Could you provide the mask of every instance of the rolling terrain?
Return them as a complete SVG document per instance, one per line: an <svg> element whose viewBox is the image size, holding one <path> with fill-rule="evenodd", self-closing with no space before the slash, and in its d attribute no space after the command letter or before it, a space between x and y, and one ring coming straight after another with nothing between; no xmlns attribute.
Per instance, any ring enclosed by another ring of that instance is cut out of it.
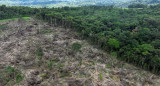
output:
<svg viewBox="0 0 160 86"><path fill-rule="evenodd" d="M139 3L144 4L155 4L160 3L160 1L158 0L0 0L0 5L4 4L9 5L24 6L39 7L58 7L71 6L69 7L76 6L92 5L113 5L121 7L126 7L131 4L135 4Z"/></svg>

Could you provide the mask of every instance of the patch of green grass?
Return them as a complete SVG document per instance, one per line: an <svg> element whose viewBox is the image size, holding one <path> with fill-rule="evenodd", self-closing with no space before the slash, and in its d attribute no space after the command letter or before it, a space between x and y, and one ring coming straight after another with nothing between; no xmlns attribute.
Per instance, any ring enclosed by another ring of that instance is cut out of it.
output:
<svg viewBox="0 0 160 86"><path fill-rule="evenodd" d="M0 22L3 22L11 20L16 20L18 18L13 18L9 19L6 19L0 20Z"/></svg>
<svg viewBox="0 0 160 86"><path fill-rule="evenodd" d="M11 19L6 19L0 20L0 22L10 21L11 20L16 20L20 18L9 18ZM22 17L22 19L26 20L30 18L31 17Z"/></svg>
<svg viewBox="0 0 160 86"><path fill-rule="evenodd" d="M101 74L99 74L99 79L102 80L103 79L103 75Z"/></svg>
<svg viewBox="0 0 160 86"><path fill-rule="evenodd" d="M26 20L30 18L31 17L21 17Z"/></svg>

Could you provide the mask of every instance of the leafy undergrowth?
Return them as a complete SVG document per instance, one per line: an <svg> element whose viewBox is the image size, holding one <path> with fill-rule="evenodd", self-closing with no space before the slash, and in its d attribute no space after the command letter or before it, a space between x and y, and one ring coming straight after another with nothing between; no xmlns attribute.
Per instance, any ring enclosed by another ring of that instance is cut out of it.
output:
<svg viewBox="0 0 160 86"><path fill-rule="evenodd" d="M75 33L70 30L59 27L53 27L46 23L37 20L31 19L25 20L17 19L16 21L2 23L10 29L5 29L0 32L0 62L0 82L0 86L20 85L33 86L158 86L160 83L160 77L149 72L140 69L128 64L124 62L119 61L114 58L106 53L90 45L87 41L83 40ZM10 71L9 73L5 71Z"/></svg>

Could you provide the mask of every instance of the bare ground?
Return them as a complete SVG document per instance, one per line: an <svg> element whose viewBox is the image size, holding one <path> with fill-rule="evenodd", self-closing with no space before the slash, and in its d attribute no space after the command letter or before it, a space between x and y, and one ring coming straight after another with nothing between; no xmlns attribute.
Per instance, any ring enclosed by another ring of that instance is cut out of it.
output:
<svg viewBox="0 0 160 86"><path fill-rule="evenodd" d="M107 53L92 46L86 41L81 39L77 34L73 32L69 29L65 29L60 27L53 27L46 23L32 19L26 20L19 20L21 19L15 21L1 22L0 25L6 25L7 29L0 31L0 86L160 86L160 77L149 72L135 67L124 62L117 60L111 56L110 57ZM8 65L12 66L19 72L24 76L21 82L17 83L15 77L11 77L11 75L5 76L7 72L5 72L6 68ZM72 49L72 43L78 43L82 45L82 47L79 52L74 52ZM36 52L39 47L41 47L43 51L44 55L42 56L37 56ZM9 77L13 78L7 82L5 79Z"/></svg>

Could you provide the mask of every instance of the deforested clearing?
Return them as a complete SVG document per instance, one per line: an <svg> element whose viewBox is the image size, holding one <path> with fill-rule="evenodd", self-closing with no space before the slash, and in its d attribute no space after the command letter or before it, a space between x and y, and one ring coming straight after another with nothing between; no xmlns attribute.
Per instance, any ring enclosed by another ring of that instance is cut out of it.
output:
<svg viewBox="0 0 160 86"><path fill-rule="evenodd" d="M129 64L118 60L112 56L90 44L89 42L81 38L78 33L74 32L70 29L59 27L54 27L49 24L35 19L31 18L26 20L22 19L8 21L0 22L1 29L0 34L0 86L59 86L159 86L160 82L160 77L149 72L141 69Z"/></svg>

